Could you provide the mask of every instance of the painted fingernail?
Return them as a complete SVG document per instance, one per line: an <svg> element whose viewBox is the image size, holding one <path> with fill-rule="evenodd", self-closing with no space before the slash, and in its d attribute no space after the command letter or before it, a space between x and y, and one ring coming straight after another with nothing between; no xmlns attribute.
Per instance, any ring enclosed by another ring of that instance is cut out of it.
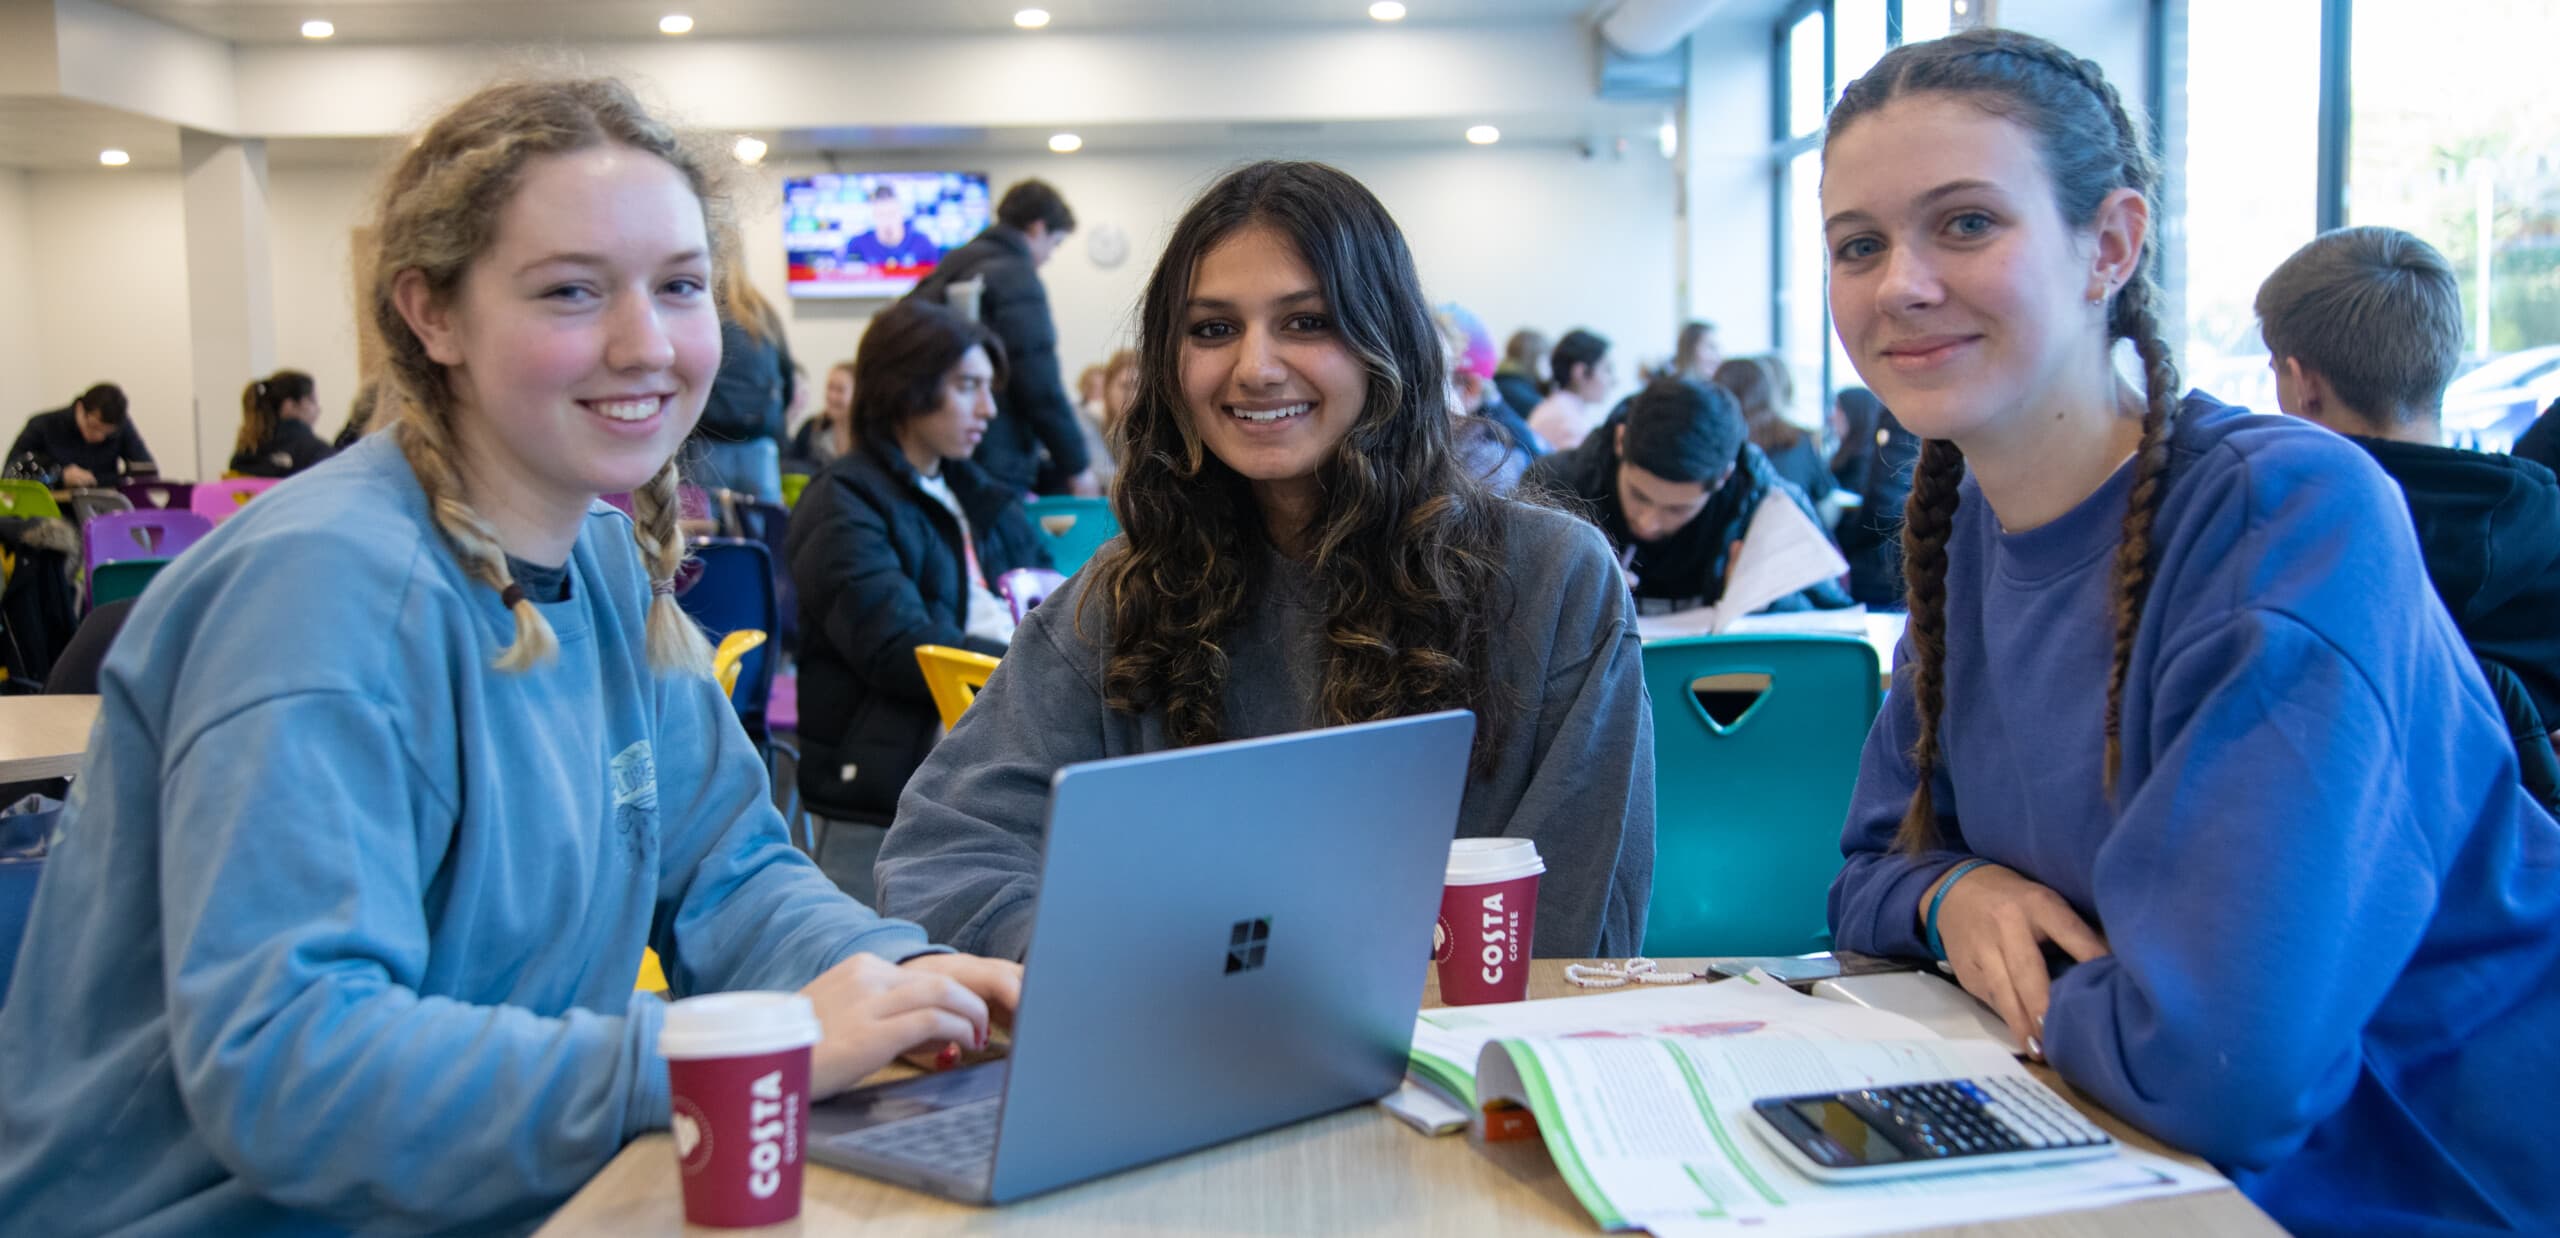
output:
<svg viewBox="0 0 2560 1238"><path fill-rule="evenodd" d="M2045 1016L2039 1015L2035 1019L2037 1033L2040 1035L2044 1028L2045 1022Z"/></svg>
<svg viewBox="0 0 2560 1238"><path fill-rule="evenodd" d="M975 1047L979 1051L984 1051L988 1046L990 1032L982 1028L978 1030Z"/></svg>
<svg viewBox="0 0 2560 1238"><path fill-rule="evenodd" d="M962 1053L961 1047L956 1043L947 1043L936 1059L935 1068L938 1071L946 1071L957 1065Z"/></svg>
<svg viewBox="0 0 2560 1238"><path fill-rule="evenodd" d="M2040 1037L2030 1037L2027 1042L2029 1056L2040 1059L2044 1056L2041 1048Z"/></svg>

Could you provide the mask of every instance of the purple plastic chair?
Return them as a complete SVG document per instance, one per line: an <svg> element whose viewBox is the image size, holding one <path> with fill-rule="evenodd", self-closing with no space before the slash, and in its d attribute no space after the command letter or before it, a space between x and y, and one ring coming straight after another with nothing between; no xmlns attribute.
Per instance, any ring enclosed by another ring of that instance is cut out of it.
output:
<svg viewBox="0 0 2560 1238"><path fill-rule="evenodd" d="M212 522L191 511L138 509L133 511L100 513L83 526L83 559L84 575L103 564L138 559L170 559L212 532Z"/></svg>
<svg viewBox="0 0 2560 1238"><path fill-rule="evenodd" d="M193 484L184 482L126 481L118 487L120 492L133 502L135 509L190 510Z"/></svg>

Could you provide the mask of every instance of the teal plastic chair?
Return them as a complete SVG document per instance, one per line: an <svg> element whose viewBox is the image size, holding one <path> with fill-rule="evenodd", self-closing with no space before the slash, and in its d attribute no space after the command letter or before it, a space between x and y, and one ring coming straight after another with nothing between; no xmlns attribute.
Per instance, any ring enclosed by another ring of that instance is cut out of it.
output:
<svg viewBox="0 0 2560 1238"><path fill-rule="evenodd" d="M94 568L90 580L89 608L93 610L109 603L139 596L147 585L171 560L163 558L143 558L104 563Z"/></svg>
<svg viewBox="0 0 2560 1238"><path fill-rule="evenodd" d="M1042 497L1026 503L1024 508L1050 550L1056 571L1072 576L1100 546L1119 533L1119 527L1106 499L1085 497Z"/></svg>
<svg viewBox="0 0 2560 1238"><path fill-rule="evenodd" d="M1879 670L1874 650L1860 638L1829 635L1700 636L1648 644L1643 647L1644 674L1652 705L1656 748L1657 854L1644 953L1653 957L1797 954L1828 949L1827 894L1842 863L1840 840L1866 737L1879 707Z"/></svg>

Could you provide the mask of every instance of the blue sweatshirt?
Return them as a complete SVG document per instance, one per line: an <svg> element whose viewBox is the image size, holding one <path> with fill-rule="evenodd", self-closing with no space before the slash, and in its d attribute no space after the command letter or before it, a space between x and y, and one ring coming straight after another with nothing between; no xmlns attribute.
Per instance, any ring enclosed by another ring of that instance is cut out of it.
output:
<svg viewBox="0 0 2560 1238"><path fill-rule="evenodd" d="M0 1228L13 1233L324 1233L356 1228L496 1232L531 1227L635 1136L668 1121L667 1073L654 1051L664 1003L632 989L644 943L659 950L675 992L796 988L858 950L898 960L927 949L920 929L877 917L841 893L788 843L761 763L716 686L702 677L653 674L642 650L649 585L626 516L597 504L574 544L568 600L543 607L561 642L559 661L520 675L488 669L513 630L494 592L465 578L388 434L264 495L156 579L104 664L102 715L49 858L0 1028Z"/></svg>
<svg viewBox="0 0 2560 1238"><path fill-rule="evenodd" d="M2153 531L2159 571L2144 608L2124 694L2119 798L2101 793L2111 567L2131 480L2128 468L2054 523L2006 535L1969 479L1949 542L1943 755L1934 786L1942 847L1915 860L1893 853L1890 841L1914 786L1912 692L1892 692L1866 748L1830 909L1839 946L1869 953L1925 955L1917 917L1921 892L1961 856L1985 856L2050 887L2109 938L2113 954L2069 969L2055 983L2041 1042L2061 1075L2112 1112L2223 1167L2280 1222L2302 1234L2471 1234L2560 1228L2560 1175L2549 1173L2560 1109L2560 826L2525 798L2495 702L2429 584L2406 511L2390 481L2350 442L2285 417L2255 417L2192 395L2173 440L2170 479Z"/></svg>

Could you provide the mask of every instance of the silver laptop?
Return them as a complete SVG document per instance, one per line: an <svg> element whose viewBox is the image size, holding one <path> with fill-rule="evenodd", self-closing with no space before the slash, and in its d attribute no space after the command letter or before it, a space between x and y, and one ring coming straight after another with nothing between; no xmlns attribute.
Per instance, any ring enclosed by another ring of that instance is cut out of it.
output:
<svg viewBox="0 0 2560 1238"><path fill-rule="evenodd" d="M808 1159L971 1203L1003 1203L1373 1100L1395 1089L1404 1074L1474 730L1472 713L1450 712L1067 766L1054 779L1045 861L1010 1058L858 1090L812 1108Z"/></svg>

